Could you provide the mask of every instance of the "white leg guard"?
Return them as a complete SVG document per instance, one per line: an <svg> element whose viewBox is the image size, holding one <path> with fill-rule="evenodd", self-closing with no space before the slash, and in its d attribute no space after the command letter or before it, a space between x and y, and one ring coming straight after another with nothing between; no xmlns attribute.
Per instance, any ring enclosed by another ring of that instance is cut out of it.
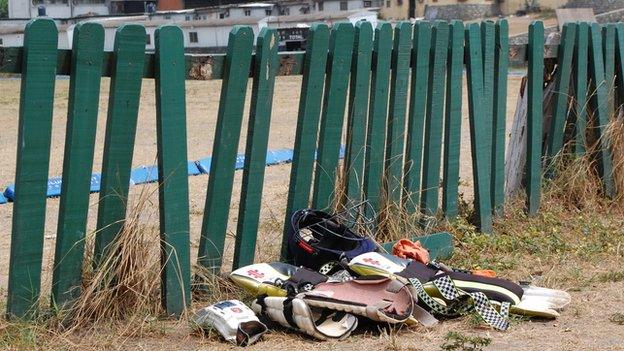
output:
<svg viewBox="0 0 624 351"><path fill-rule="evenodd" d="M197 311L194 318L194 322L200 327L204 329L214 328L223 336L225 340L235 343L240 346L246 346L255 342L267 331L267 327L262 323L258 319L252 310L239 300L228 300L222 301Z"/></svg>
<svg viewBox="0 0 624 351"><path fill-rule="evenodd" d="M342 340L348 337L357 326L358 322L356 317L349 314L308 306L304 300L297 298L275 297L260 297L252 303L251 308L259 315L263 316L269 320L277 323L283 326L303 332L315 338L322 340L334 339L338 340Z"/></svg>

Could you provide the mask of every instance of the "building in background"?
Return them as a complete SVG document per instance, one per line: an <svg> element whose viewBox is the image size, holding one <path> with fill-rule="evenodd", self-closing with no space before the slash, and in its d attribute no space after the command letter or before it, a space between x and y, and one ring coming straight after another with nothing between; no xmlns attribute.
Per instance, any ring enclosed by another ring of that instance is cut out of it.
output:
<svg viewBox="0 0 624 351"><path fill-rule="evenodd" d="M109 13L107 0L8 0L9 18L19 18L23 19L34 18L40 16L48 16L54 18L65 18L108 15Z"/></svg>

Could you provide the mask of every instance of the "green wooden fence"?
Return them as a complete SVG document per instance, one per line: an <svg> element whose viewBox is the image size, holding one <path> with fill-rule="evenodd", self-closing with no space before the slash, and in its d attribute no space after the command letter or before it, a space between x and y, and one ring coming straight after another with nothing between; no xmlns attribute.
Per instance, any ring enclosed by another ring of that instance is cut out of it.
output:
<svg viewBox="0 0 624 351"><path fill-rule="evenodd" d="M275 80L279 75L303 75L285 222L294 210L310 206L327 209L337 202L368 200L376 212L389 203L413 213L450 218L457 217L461 143L471 143L475 209L480 230L492 232L492 215L499 215L504 204L504 161L507 94L508 65L528 60L528 132L526 173L527 209L532 214L539 210L542 167L570 141L576 141L575 152L584 152L586 130L603 136L610 117L609 101L615 101L604 83L615 80L617 89L624 89L624 24L602 27L597 24L565 24L560 46L545 46L541 21L529 27L529 45L508 45L507 21L475 23L465 26L460 22L400 22L393 28L387 23L335 24L331 30L323 23L311 26L306 53L278 53L276 29L262 28L255 43L251 28L237 25L232 29L226 55L184 55L182 31L173 25L157 29L155 53L145 53L145 28L127 24L116 31L114 52L103 52L103 27L89 22L75 27L72 50L57 50L57 29L50 19L35 19L26 28L23 48L0 48L0 72L22 74L7 311L8 316L31 317L37 313L40 290L46 197L55 75L70 75L69 108L52 289L53 303L64 305L79 297L89 195L89 182L93 161L100 77L111 76L95 252L95 258L104 259L124 224L142 78L155 78L162 275L162 304L168 315L179 315L189 303L191 271L186 136L185 79L223 79L197 263L215 273L232 268L223 266L223 255L233 183L236 155L243 117L248 77L252 77L251 108L246 137L243 185L239 207L233 268L252 263L258 226ZM556 110L547 141L542 138L544 60L558 60ZM597 153L606 196L614 196L609 140L601 137L602 146ZM463 67L467 78L470 140L461 140ZM597 123L588 123L584 104L588 91L595 91L590 100ZM346 157L341 166L339 157L342 134L346 134ZM197 77L198 67L209 65L208 76ZM568 100L570 85L574 87L576 105ZM566 123L575 126L577 131L566 137ZM344 167L345 182L337 182L340 167ZM288 259L283 242L282 258ZM336 188L344 197L337 200Z"/></svg>

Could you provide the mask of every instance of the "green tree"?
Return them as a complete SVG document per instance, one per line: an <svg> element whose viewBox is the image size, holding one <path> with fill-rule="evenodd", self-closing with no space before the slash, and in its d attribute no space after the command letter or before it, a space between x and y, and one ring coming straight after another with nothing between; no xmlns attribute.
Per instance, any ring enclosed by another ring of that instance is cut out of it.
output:
<svg viewBox="0 0 624 351"><path fill-rule="evenodd" d="M0 0L0 18L4 18L8 17L8 0Z"/></svg>

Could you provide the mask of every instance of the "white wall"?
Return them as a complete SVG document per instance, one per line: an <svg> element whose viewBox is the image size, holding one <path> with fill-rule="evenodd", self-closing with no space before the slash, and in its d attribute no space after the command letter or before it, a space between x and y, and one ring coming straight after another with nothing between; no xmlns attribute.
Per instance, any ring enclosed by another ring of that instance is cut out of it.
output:
<svg viewBox="0 0 624 351"><path fill-rule="evenodd" d="M30 18L30 6L31 2L28 0L9 0L8 7L9 14L9 18Z"/></svg>
<svg viewBox="0 0 624 351"><path fill-rule="evenodd" d="M2 39L2 46L9 47L16 47L23 46L23 33L16 33L12 34L6 34L0 35L0 39ZM57 46L60 49L69 49L70 47L68 43L68 36L66 31L62 31L58 33L58 41Z"/></svg>

